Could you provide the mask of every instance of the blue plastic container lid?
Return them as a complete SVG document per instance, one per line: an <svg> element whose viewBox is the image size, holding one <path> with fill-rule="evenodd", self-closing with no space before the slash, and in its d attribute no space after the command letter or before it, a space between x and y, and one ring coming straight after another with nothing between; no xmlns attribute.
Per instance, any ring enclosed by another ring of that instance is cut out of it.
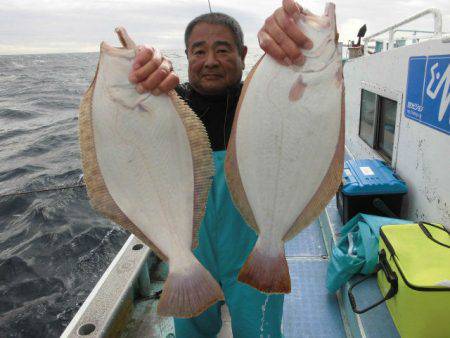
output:
<svg viewBox="0 0 450 338"><path fill-rule="evenodd" d="M385 162L379 160L368 159L345 161L343 175L343 186L342 191L344 195L354 196L363 195L398 194L402 194L407 192L407 186L405 182L399 178Z"/></svg>

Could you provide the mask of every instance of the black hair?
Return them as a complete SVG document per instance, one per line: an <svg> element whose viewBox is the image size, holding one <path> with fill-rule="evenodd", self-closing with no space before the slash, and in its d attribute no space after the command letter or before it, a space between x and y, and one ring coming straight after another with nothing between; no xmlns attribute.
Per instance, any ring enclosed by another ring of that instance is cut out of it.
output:
<svg viewBox="0 0 450 338"><path fill-rule="evenodd" d="M233 35L238 51L239 55L242 56L244 51L244 39L242 30L238 22L232 17L226 14L220 13L214 12L216 13L209 13L201 15L195 18L187 25L184 38L185 39L186 53L188 48L188 41L193 29L197 24L201 23L205 23L217 25L221 25L229 28Z"/></svg>

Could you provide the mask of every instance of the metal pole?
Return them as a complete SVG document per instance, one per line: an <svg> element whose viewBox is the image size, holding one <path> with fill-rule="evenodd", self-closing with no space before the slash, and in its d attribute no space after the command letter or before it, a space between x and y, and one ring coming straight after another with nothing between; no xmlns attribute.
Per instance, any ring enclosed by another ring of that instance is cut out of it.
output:
<svg viewBox="0 0 450 338"><path fill-rule="evenodd" d="M434 16L434 32L435 36L441 36L442 34L442 16L439 10L436 10L433 12Z"/></svg>
<svg viewBox="0 0 450 338"><path fill-rule="evenodd" d="M388 50L392 49L394 48L393 44L394 46L394 31L391 29L389 32L389 41Z"/></svg>
<svg viewBox="0 0 450 338"><path fill-rule="evenodd" d="M211 7L210 0L208 0L209 10L211 14L212 12Z"/></svg>

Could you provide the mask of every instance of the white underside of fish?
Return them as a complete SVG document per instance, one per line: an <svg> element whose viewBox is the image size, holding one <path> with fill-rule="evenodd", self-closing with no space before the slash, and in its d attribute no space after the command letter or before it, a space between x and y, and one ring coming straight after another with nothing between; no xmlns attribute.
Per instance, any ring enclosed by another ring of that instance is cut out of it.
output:
<svg viewBox="0 0 450 338"><path fill-rule="evenodd" d="M119 33L121 40L129 48L119 49L103 43L96 78L85 97L80 113L80 134L84 172L89 194L94 207L138 236L164 259L169 261L169 273L158 308L160 314L182 317L189 317L197 315L223 296L220 286L195 258L191 251L192 244L205 208L206 198L213 174L212 155L209 141L203 126L193 112L172 91L169 95L153 96L149 94L138 94L127 78L135 55L134 44L122 29Z"/></svg>
<svg viewBox="0 0 450 338"><path fill-rule="evenodd" d="M236 135L237 158L242 181L261 234L269 230L273 233L279 233L278 237L286 233L314 194L327 173L338 142L340 121L341 115L337 114L336 103L340 109L341 91L329 89L333 85L331 77L314 85L307 85L301 100L292 103L287 94L299 75L287 67L280 66L270 57L264 57L253 77L246 92L246 98L241 107ZM332 63L329 67L336 73L338 67Z"/></svg>
<svg viewBox="0 0 450 338"><path fill-rule="evenodd" d="M264 56L246 80L233 129L230 153L227 160L227 177L234 201L249 224L258 232L259 238L253 253L242 270L239 279L265 292L281 293L290 291L289 274L285 260L283 242L293 237L317 217L336 190L340 182L343 160L343 127L341 58L336 48L335 35L334 6L329 4L325 12L330 14L319 18L306 11L299 23L303 31L315 43L312 51L304 51L306 62L302 67L281 65L269 56ZM284 273L275 271L283 265ZM257 271L263 263L262 271ZM272 276L282 276L280 280Z"/></svg>
<svg viewBox="0 0 450 338"><path fill-rule="evenodd" d="M133 101L128 108L120 100L125 97L129 101L133 96L139 99L139 95L133 95L134 88L128 83L120 84L119 80L128 81L124 73L128 72L133 58L118 58L105 53L100 66L93 98L93 127L98 160L104 180L113 199L134 224L138 224L143 233L154 242L163 253L172 261L180 250L189 250L191 245L192 231L194 185L192 156L186 131L168 96L148 96L137 105ZM122 66L127 72L120 71Z"/></svg>

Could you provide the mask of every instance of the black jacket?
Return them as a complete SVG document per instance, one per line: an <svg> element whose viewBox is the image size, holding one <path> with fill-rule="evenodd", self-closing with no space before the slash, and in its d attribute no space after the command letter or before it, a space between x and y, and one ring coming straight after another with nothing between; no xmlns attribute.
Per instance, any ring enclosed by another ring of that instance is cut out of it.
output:
<svg viewBox="0 0 450 338"><path fill-rule="evenodd" d="M208 133L213 151L225 150L228 142L237 105L242 87L242 82L235 86L228 88L227 92L221 95L206 96L195 91L189 83L185 83L177 86L176 91L181 98L186 102L202 121Z"/></svg>

